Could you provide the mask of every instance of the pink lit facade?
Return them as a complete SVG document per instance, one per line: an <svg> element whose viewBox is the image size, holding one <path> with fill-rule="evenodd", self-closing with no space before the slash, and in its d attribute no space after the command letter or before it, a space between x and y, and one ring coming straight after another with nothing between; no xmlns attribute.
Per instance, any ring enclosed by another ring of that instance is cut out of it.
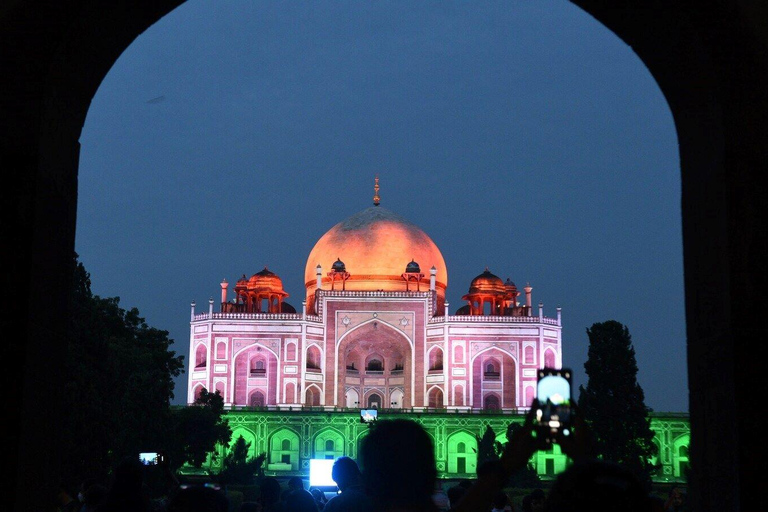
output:
<svg viewBox="0 0 768 512"><path fill-rule="evenodd" d="M534 395L537 368L562 366L561 315L558 307L554 318L545 316L543 305L532 306L532 287L526 286L522 295L511 281L504 281L486 270L470 283L462 305L452 316L445 298L448 272L439 250L421 229L376 205L336 225L320 239L310 254L305 270L306 296L299 311L289 305L279 277L268 269L239 280L232 291L226 281L221 283L221 302L209 301L207 311L196 312L194 302L191 310L188 400L191 404L202 389L218 390L230 408L246 407L295 408L299 407L443 409L454 410L478 409L511 411L528 408Z"/></svg>

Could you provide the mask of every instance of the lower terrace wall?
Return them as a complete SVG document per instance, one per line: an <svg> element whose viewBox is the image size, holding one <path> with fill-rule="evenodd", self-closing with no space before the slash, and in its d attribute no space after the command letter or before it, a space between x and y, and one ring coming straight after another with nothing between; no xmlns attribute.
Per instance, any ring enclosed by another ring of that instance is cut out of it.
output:
<svg viewBox="0 0 768 512"><path fill-rule="evenodd" d="M267 453L266 474L280 477L295 476L308 476L310 458L337 458L344 455L357 459L360 442L368 431L368 425L360 422L360 411L356 409L332 409L302 407L291 410L257 409L246 408L226 411L226 416L233 431L232 442L242 435L250 445L250 456ZM407 418L419 422L431 436L434 444L438 474L441 479L475 478L477 443L489 425L495 433L497 441L505 443L507 426L512 422L522 424L525 414L476 411L450 412L394 410L381 409L378 419ZM660 468L655 477L654 482L685 482L690 441L690 425L687 413L652 413L652 428L656 434L654 441L658 445ZM551 450L537 452L531 460L542 480L552 479L567 467L567 459L555 444ZM211 460L206 468L217 474L226 449L221 448L218 457ZM182 472L192 473L194 468L183 468Z"/></svg>

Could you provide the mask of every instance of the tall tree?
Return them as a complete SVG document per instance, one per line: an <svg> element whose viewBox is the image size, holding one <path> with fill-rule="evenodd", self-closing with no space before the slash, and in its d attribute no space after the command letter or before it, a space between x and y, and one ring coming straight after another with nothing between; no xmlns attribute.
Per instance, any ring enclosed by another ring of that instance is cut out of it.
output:
<svg viewBox="0 0 768 512"><path fill-rule="evenodd" d="M222 469L218 476L219 480L224 484L252 485L257 477L263 476L263 464L266 459L266 454L262 453L254 457L248 458L248 451L250 446L241 435L239 436L232 445L228 454L224 457Z"/></svg>
<svg viewBox="0 0 768 512"><path fill-rule="evenodd" d="M170 468L174 470L188 463L194 467L199 468L205 463L209 455L213 456L217 444L224 446L229 444L231 437L231 430L227 419L223 417L224 402L222 396L218 391L211 393L204 388L192 406L173 408L173 416L172 427L167 438L166 448L169 458Z"/></svg>
<svg viewBox="0 0 768 512"><path fill-rule="evenodd" d="M638 370L631 336L627 327L615 320L594 324L586 330L589 340L588 359L584 366L588 379L587 387L580 386L579 411L586 423L594 433L598 455L605 460L616 462L633 471L649 487L652 473L655 468L650 459L658 451L653 441L654 433L650 427L649 409L644 404L644 393L636 378Z"/></svg>
<svg viewBox="0 0 768 512"><path fill-rule="evenodd" d="M72 314L69 327L68 352L64 365L67 377L64 383L66 412L59 427L63 433L65 465L70 476L80 479L93 474L105 474L125 457L136 456L142 451L161 451L170 425L170 402L173 397L174 379L183 369L183 357L168 349L172 343L167 332L148 326L136 308L125 310L120 307L119 298L102 298L92 293L90 275L75 254L75 274L72 297Z"/></svg>

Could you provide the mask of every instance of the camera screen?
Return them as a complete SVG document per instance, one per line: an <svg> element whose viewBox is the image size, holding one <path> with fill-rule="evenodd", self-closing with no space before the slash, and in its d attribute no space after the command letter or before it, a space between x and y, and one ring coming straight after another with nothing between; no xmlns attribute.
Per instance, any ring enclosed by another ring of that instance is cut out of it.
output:
<svg viewBox="0 0 768 512"><path fill-rule="evenodd" d="M141 459L142 464L147 465L153 465L157 464L158 460L158 452L143 452L139 454L140 461Z"/></svg>
<svg viewBox="0 0 768 512"><path fill-rule="evenodd" d="M570 435L571 411L571 393L570 372L566 370L541 370L537 386L537 403L536 420L539 425L548 430L552 434L560 430L565 435Z"/></svg>
<svg viewBox="0 0 768 512"><path fill-rule="evenodd" d="M360 412L360 418L361 423L369 423L377 421L378 413L377 409L362 409Z"/></svg>

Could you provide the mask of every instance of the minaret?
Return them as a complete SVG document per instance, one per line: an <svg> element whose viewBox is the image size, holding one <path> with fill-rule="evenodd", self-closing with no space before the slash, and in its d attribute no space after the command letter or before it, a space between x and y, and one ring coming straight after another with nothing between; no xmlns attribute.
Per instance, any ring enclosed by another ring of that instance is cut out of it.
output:
<svg viewBox="0 0 768 512"><path fill-rule="evenodd" d="M221 285L221 303L223 304L227 302L227 295L228 283L226 279L223 279L220 285Z"/></svg>
<svg viewBox="0 0 768 512"><path fill-rule="evenodd" d="M436 287L436 276L437 270L434 265L433 265L430 270L430 289L431 291L435 291Z"/></svg>
<svg viewBox="0 0 768 512"><path fill-rule="evenodd" d="M321 289L322 285L322 268L320 264L319 263L316 267L316 289Z"/></svg>
<svg viewBox="0 0 768 512"><path fill-rule="evenodd" d="M380 189L379 184L379 180L378 175L375 176L375 180L374 191L375 191L373 199L374 206L379 206L380 202L379 189Z"/></svg>
<svg viewBox="0 0 768 512"><path fill-rule="evenodd" d="M530 309L532 305L532 301L531 297L532 287L528 283L524 289L526 298L526 306Z"/></svg>

